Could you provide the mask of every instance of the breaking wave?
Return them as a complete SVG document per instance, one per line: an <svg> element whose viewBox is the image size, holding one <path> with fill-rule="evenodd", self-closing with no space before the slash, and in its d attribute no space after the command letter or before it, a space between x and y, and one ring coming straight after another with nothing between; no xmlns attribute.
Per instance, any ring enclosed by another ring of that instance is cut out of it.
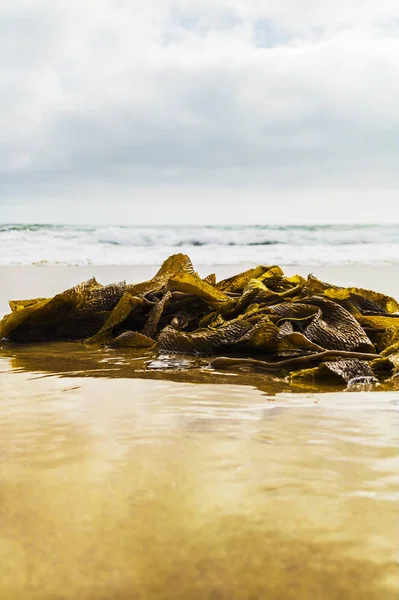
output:
<svg viewBox="0 0 399 600"><path fill-rule="evenodd" d="M30 224L26 225L6 224L0 226L0 265L60 264L69 265L157 265L168 255L178 252L187 252L196 264L214 264L275 263L288 265L307 264L399 264L399 225L369 225L268 226L226 226L154 227L116 226L104 227Z"/></svg>

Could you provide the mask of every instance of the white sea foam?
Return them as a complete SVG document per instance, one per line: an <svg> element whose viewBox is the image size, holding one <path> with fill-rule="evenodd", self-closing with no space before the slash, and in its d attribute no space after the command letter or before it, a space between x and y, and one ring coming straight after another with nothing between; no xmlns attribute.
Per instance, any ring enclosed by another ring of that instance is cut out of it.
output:
<svg viewBox="0 0 399 600"><path fill-rule="evenodd" d="M195 264L229 264L252 263L296 265L305 264L399 264L399 226L306 226L184 227L152 227L114 226L110 227L39 225L0 225L0 265L62 264L69 265L157 265L172 253L181 252L189 254Z"/></svg>

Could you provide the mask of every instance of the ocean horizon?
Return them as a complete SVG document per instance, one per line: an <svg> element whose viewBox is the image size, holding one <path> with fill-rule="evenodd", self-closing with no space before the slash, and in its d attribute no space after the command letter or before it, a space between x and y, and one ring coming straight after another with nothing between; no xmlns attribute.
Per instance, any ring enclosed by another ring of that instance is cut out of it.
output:
<svg viewBox="0 0 399 600"><path fill-rule="evenodd" d="M214 265L247 264L247 263L297 265L304 264L337 265L351 264L390 265L399 264L399 224L385 225L362 224L344 225L263 225L165 226L121 225L103 226L95 225L25 224L10 223L0 225L0 266L53 265L71 265L75 266L102 265L158 265L169 255L179 252L188 254L195 264Z"/></svg>

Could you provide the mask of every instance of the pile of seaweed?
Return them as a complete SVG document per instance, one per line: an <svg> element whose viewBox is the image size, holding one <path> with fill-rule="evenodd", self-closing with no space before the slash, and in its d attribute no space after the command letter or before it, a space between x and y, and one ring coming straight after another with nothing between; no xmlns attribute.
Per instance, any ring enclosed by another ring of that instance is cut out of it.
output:
<svg viewBox="0 0 399 600"><path fill-rule="evenodd" d="M118 347L150 348L159 354L214 356L209 365L214 368L254 369L289 377L291 381L327 379L339 379L349 384L364 382L374 383L392 378L399 374L399 304L392 298L378 292L352 287L346 288L324 283L310 274L306 279L298 275L286 277L279 266L259 266L218 282L214 274L202 278L195 272L188 256L178 253L168 258L152 280L135 284L118 283L103 286L93 278L53 297L10 302L11 312L0 321L0 339L6 342L31 343L50 341L81 341Z"/></svg>

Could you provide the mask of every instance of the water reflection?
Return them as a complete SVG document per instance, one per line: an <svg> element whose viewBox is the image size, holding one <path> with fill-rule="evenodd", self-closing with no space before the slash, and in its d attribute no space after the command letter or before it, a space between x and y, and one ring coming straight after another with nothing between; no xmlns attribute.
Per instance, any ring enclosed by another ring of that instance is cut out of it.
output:
<svg viewBox="0 0 399 600"><path fill-rule="evenodd" d="M43 354L11 352L0 361L0 475L2 484L0 495L0 598L109 600L113 598L154 600L213 599L337 599L388 600L397 598L398 584L399 489L398 474L399 413L396 393L354 393L296 394L267 384L261 393L254 385L234 385L240 376L223 376L223 386L212 385L216 378L206 372L201 386L172 380L155 371L149 381L138 374L126 377L128 362L103 350L71 358L68 345L58 345L44 364ZM92 376L78 377L79 371L92 368ZM116 368L117 376L109 376L108 365ZM136 357L139 365L151 356Z"/></svg>
<svg viewBox="0 0 399 600"><path fill-rule="evenodd" d="M333 391L343 390L343 384L331 382L327 385L314 384L310 382L290 383L284 377L251 371L227 371L219 372L208 367L209 358L189 357L160 357L148 350L142 349L121 348L115 349L77 343L60 342L29 345L0 345L0 358L9 360L9 368L13 371L22 371L72 377L133 378L209 384L231 384L253 386L270 396L285 391L289 391L305 393ZM379 386L381 390L395 390L399 388L399 378L393 382Z"/></svg>

